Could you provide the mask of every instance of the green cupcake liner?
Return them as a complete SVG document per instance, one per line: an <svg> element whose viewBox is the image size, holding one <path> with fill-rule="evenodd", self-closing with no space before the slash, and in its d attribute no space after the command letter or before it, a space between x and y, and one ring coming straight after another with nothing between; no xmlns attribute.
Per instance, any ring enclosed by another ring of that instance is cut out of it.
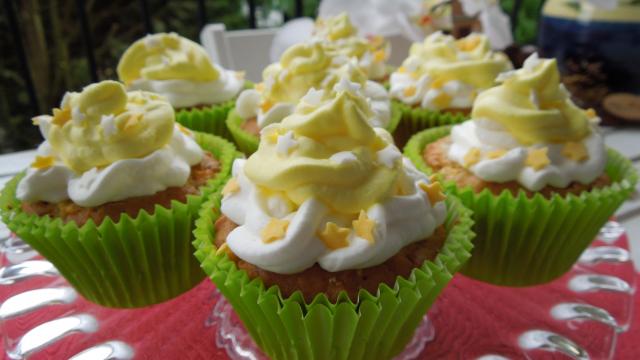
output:
<svg viewBox="0 0 640 360"><path fill-rule="evenodd" d="M549 282L567 272L593 240L601 228L615 211L631 194L637 181L637 174L630 162L614 150L607 149L608 160L605 171L613 181L611 185L574 195L561 196L557 194L548 199L539 194L529 198L522 191L516 196L505 190L499 195L494 195L487 189L475 194L470 187L458 188L454 182L445 182L446 189L457 197L473 211L475 223L473 229L476 234L472 259L462 268L462 273L473 278L498 285L513 286L527 286ZM406 146L404 152L420 170L428 174L434 173L423 160L422 153L426 145L450 134L451 125L423 131L415 135Z"/></svg>
<svg viewBox="0 0 640 360"><path fill-rule="evenodd" d="M0 214L8 227L55 266L74 288L88 300L103 306L125 308L146 306L170 299L190 289L206 277L192 253L192 231L201 204L208 196L217 191L230 175L232 163L237 154L232 144L216 136L194 132L197 142L206 150L210 151L221 163L220 173L203 187L199 196L187 196L187 201L183 203L173 200L169 209L156 204L153 215L143 210L134 218L125 214L116 222L107 218L98 226L91 220L80 227L74 222L63 223L62 219L28 214L21 210L20 202L15 196L17 185L24 174L20 174L7 183L0 197Z"/></svg>
<svg viewBox="0 0 640 360"><path fill-rule="evenodd" d="M176 112L176 121L186 127L192 130L220 136L230 141L234 141L226 125L226 119L230 110L234 108L236 99L234 99L218 104L202 108L183 109ZM249 89L254 87L253 83L247 80L243 89Z"/></svg>
<svg viewBox="0 0 640 360"><path fill-rule="evenodd" d="M469 116L464 114L456 113L443 112L420 108L415 108L395 99L391 101L396 104L402 113L401 119L394 133L394 139L399 148L404 147L408 140L416 133L426 129L446 125L454 125L468 120Z"/></svg>
<svg viewBox="0 0 640 360"><path fill-rule="evenodd" d="M230 100L221 104L199 109L198 108L188 109L184 109L176 112L176 121L182 125L192 130L216 135L232 141L233 139L226 125L226 119L229 112L235 105L235 100Z"/></svg>
<svg viewBox="0 0 640 360"><path fill-rule="evenodd" d="M194 233L195 256L201 261L202 267L230 303L257 345L272 359L387 359L399 354L410 340L419 323L438 295L456 272L470 256L472 233L470 229L472 223L470 211L462 206L458 200L451 198L447 200L448 216L445 225L448 231L448 236L442 248L434 261L426 261L421 267L414 269L408 278L398 277L393 288L381 283L375 295L361 289L356 304L343 292L334 303L324 294L319 294L308 305L299 291L286 298L282 296L277 286L266 288L260 279L250 279L245 271L237 268L235 263L223 252L216 254L214 224L219 215L220 194L203 205Z"/></svg>
<svg viewBox="0 0 640 360"><path fill-rule="evenodd" d="M238 149L248 156L257 151L259 145L260 137L247 132L241 127L245 120L236 113L235 110L231 110L228 115L226 122L226 124ZM391 117L389 123L385 129L391 133L393 133L401 120L402 114L401 106L393 102L391 104Z"/></svg>

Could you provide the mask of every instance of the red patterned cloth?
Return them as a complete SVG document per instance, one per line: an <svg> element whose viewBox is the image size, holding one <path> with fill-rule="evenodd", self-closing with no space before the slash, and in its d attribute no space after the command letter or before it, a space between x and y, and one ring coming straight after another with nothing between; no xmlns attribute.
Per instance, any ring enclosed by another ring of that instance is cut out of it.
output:
<svg viewBox="0 0 640 360"><path fill-rule="evenodd" d="M517 346L518 336L524 331L535 328L566 334L591 351L592 358L600 358L598 351L607 347L612 338L609 328L593 322L565 322L554 320L549 314L550 307L559 302L572 300L599 305L614 305L621 295L608 292L590 294L578 299L566 286L568 280L581 271L574 268L572 272L548 285L520 289L504 288L487 285L458 275L438 299L430 313L436 332L435 339L426 346L420 358L473 358L488 354L498 354L512 358L521 358L525 355ZM122 340L134 346L137 359L227 359L226 353L215 345L216 328L204 325L213 307L212 297L215 287L208 279L192 290L169 302L138 310L117 310L102 308L80 299L72 305L57 305L10 321L1 328L9 342L2 346L14 347L12 341L19 332L56 317L71 313L88 312L100 320L100 328L94 334L74 334L36 354L32 359L65 359L86 348L107 340ZM631 327L617 338L616 359L640 358L637 345L640 340L640 311L635 311ZM14 293L36 286L54 286L63 284L62 280L52 283L50 279L40 279L36 282L0 287L0 302ZM611 270L623 277L632 276L631 265ZM532 353L535 358L554 357L549 353ZM640 297L634 296L636 310L640 305Z"/></svg>

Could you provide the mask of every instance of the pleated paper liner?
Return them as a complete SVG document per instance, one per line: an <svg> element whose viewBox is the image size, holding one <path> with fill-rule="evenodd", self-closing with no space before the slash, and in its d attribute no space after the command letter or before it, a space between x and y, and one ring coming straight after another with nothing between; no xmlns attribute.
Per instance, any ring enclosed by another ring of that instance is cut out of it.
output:
<svg viewBox="0 0 640 360"><path fill-rule="evenodd" d="M461 271L467 276L490 283L507 286L526 286L546 283L566 273L596 236L599 230L620 205L630 196L637 181L637 175L631 163L614 150L607 149L608 160L605 171L611 179L611 185L574 195L561 196L555 193L549 200L538 194L528 199L523 192L516 196L505 190L499 195L494 195L487 189L475 194L470 187L458 188L454 182L444 182L448 192L460 198L464 205L470 208L475 216L473 230L476 234L472 258ZM405 148L405 153L421 171L429 174L433 172L423 160L422 154L426 145L450 134L451 125L427 130L414 135Z"/></svg>
<svg viewBox="0 0 640 360"><path fill-rule="evenodd" d="M226 122L228 128L238 149L248 156L257 151L260 139L259 137L246 131L241 127L245 120L236 113L235 110L231 110L228 115ZM401 108L396 102L391 102L391 117L389 123L385 129L391 133L393 133L400 122L402 114Z"/></svg>
<svg viewBox="0 0 640 360"><path fill-rule="evenodd" d="M116 223L107 217L99 226L91 220L79 228L74 222L63 223L61 219L27 214L21 210L20 201L15 196L17 185L23 174L17 176L6 185L0 197L0 212L4 221L10 229L51 262L77 291L90 301L104 306L126 308L147 306L170 299L190 289L201 281L205 276L193 254L192 243L192 230L201 205L205 198L217 191L229 176L232 163L237 154L232 144L221 138L209 134L195 133L197 142L206 150L210 151L221 164L221 171L203 187L199 196L188 195L186 204L173 200L169 209L156 204L153 215L143 210L134 218L124 213Z"/></svg>
<svg viewBox="0 0 640 360"><path fill-rule="evenodd" d="M274 359L388 359L400 353L412 337L414 331L438 295L470 255L472 237L470 211L462 206L458 200L452 198L447 200L448 214L446 225L448 236L435 261L426 261L421 267L414 269L409 278L398 277L393 288L381 283L375 295L361 289L356 303L352 302L345 293L340 294L336 302L330 302L325 294L318 294L310 304L305 303L301 293L297 292L286 298L282 296L277 286L266 288L260 279L250 279L245 271L237 268L235 263L223 252L216 254L214 221L219 217L220 195L216 196L204 204L194 232L196 256L201 262L203 269L230 303L252 337L265 354Z"/></svg>
<svg viewBox="0 0 640 360"><path fill-rule="evenodd" d="M408 140L415 134L426 129L446 125L454 125L465 121L469 119L469 115L464 113L444 112L420 108L420 107L415 108L396 99L392 100L401 111L402 115L399 123L394 133L394 138L395 142L400 148L404 147Z"/></svg>
<svg viewBox="0 0 640 360"><path fill-rule="evenodd" d="M234 108L236 98L219 104L198 108L183 109L176 111L176 121L186 127L192 130L211 134L219 136L233 142L233 138L226 125L226 119L230 110ZM253 83L249 81L245 81L244 89L249 89L254 87Z"/></svg>

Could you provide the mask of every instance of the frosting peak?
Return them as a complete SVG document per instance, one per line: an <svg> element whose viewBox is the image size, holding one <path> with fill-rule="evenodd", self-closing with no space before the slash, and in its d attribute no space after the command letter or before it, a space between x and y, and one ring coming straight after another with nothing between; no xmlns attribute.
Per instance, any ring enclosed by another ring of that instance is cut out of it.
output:
<svg viewBox="0 0 640 360"><path fill-rule="evenodd" d="M313 197L334 208L356 213L390 194L398 174L398 163L393 163L388 167L379 163L377 152L389 145L388 136L375 131L367 121L373 114L365 99L353 83L348 89L341 89L348 81L344 80L335 87L339 90L335 95L329 92L312 90L301 100L294 113L278 124L273 124L263 129L260 147L247 161L244 172L255 184L277 191L283 191L292 202L298 205ZM331 156L344 152L350 152L357 161L335 161Z"/></svg>
<svg viewBox="0 0 640 360"><path fill-rule="evenodd" d="M504 84L481 93L475 101L472 113L474 119L485 118L499 123L514 136L517 141L526 145L538 143L554 143L581 140L590 133L589 118L585 112L574 105L570 99L567 91L560 83L556 59L540 59L534 54L527 59L522 69L501 74L500 78Z"/></svg>
<svg viewBox="0 0 640 360"><path fill-rule="evenodd" d="M65 164L74 171L80 173L95 167L103 167L121 159L143 157L167 144L171 138L174 126L174 110L161 96L140 91L127 93L123 85L114 81L104 81L85 87L81 93L67 93L63 99L60 108L53 111L53 116L41 116L36 118L44 137Z"/></svg>
<svg viewBox="0 0 640 360"><path fill-rule="evenodd" d="M120 60L117 69L118 76L127 86L138 79L157 80L165 80L178 79L199 82L216 81L220 75L218 71L214 66L205 50L199 44L173 33L161 33L148 35L132 44L125 52Z"/></svg>

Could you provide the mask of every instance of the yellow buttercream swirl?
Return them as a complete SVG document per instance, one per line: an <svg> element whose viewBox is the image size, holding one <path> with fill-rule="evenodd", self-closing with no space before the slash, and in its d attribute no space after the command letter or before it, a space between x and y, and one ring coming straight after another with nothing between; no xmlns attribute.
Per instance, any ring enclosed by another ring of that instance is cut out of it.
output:
<svg viewBox="0 0 640 360"><path fill-rule="evenodd" d="M354 214L392 195L394 185L402 174L400 160L390 167L378 163L376 152L386 147L391 140L380 136L366 121L373 114L365 98L351 90L341 90L336 93L323 92L324 99L317 104L309 103L307 97L303 98L294 113L279 123L268 126L263 131L259 149L247 161L244 171L251 181L265 191L282 193L295 204L299 205L309 198L320 200L335 211L346 214ZM331 156L341 152L351 152L352 161L335 161ZM281 142L289 142L283 154Z"/></svg>
<svg viewBox="0 0 640 360"><path fill-rule="evenodd" d="M481 93L475 101L472 112L472 118L483 118L498 122L508 130L520 143L527 145L581 140L590 133L589 118L586 112L577 107L570 99L566 90L560 85L558 67L555 59L540 59L536 57L527 60L523 68L510 74L503 84Z"/></svg>
<svg viewBox="0 0 640 360"><path fill-rule="evenodd" d="M123 84L113 81L103 81L86 87L79 93L68 93L63 100L60 109L54 109L46 136L51 146L64 163L76 172L81 173L93 168L106 166L118 160L143 157L167 144L173 133L175 119L173 107L162 97L152 93L137 91L127 93Z"/></svg>
<svg viewBox="0 0 640 360"><path fill-rule="evenodd" d="M403 63L403 67L419 76L426 74L439 79L443 82L457 80L470 84L479 89L489 88L495 84L495 79L498 74L511 68L511 63L503 53L491 51L487 36L479 34L471 34L464 38L456 40L451 36L435 33L426 38L422 43L415 43L410 47L409 57Z"/></svg>
<svg viewBox="0 0 640 360"><path fill-rule="evenodd" d="M137 79L160 80L170 80L174 79L201 82L216 81L219 76L219 72L214 66L204 48L192 41L173 33L158 33L160 34L149 35L135 42L125 51L117 67L117 72L121 81L128 85Z"/></svg>
<svg viewBox="0 0 640 360"><path fill-rule="evenodd" d="M340 67L332 63L332 58L319 42L294 45L285 51L279 62L269 65L263 72L263 78L265 82L265 88L262 95L263 101L272 104L283 102L296 102L306 94L310 88L321 89L330 89L341 77L345 77L351 81L365 84L366 76L360 69L349 67L348 63Z"/></svg>

